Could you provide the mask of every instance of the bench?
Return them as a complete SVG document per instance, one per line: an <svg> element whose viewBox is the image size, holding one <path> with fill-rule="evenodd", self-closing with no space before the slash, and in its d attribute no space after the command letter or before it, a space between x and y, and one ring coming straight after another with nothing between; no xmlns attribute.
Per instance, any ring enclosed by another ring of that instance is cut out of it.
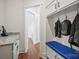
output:
<svg viewBox="0 0 79 59"><path fill-rule="evenodd" d="M66 59L79 59L79 52L74 49L73 49L62 44L58 42L54 41L49 41L51 42L48 42L45 44L57 53Z"/></svg>

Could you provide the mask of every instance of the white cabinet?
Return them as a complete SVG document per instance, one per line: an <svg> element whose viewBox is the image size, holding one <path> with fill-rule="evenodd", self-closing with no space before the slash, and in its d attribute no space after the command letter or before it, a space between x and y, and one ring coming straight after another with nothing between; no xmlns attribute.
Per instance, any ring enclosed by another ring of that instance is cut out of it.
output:
<svg viewBox="0 0 79 59"><path fill-rule="evenodd" d="M58 11L62 11L60 10L67 8L69 6L74 4L74 3L79 1L79 0L46 0L46 5L45 3L46 6L47 16L49 16L58 12Z"/></svg>
<svg viewBox="0 0 79 59"><path fill-rule="evenodd" d="M67 0L58 0L58 9L61 8L62 8L67 5L66 1L67 3Z"/></svg>
<svg viewBox="0 0 79 59"><path fill-rule="evenodd" d="M0 37L0 59L18 59L19 49L19 35L12 34L14 35L9 35L6 37Z"/></svg>
<svg viewBox="0 0 79 59"><path fill-rule="evenodd" d="M47 47L47 57L50 59L56 59L56 57L57 59L56 54L51 48Z"/></svg>
<svg viewBox="0 0 79 59"><path fill-rule="evenodd" d="M57 59L65 59L65 58L58 54L57 55Z"/></svg>
<svg viewBox="0 0 79 59"><path fill-rule="evenodd" d="M57 0L58 2L58 9L61 8L68 6L68 5L73 3L77 1L78 0Z"/></svg>
<svg viewBox="0 0 79 59"><path fill-rule="evenodd" d="M18 45L19 47L18 43L19 45L19 41L18 39L15 43L3 45L0 45L0 59L18 59L19 50Z"/></svg>
<svg viewBox="0 0 79 59"><path fill-rule="evenodd" d="M56 0L46 0L46 8L48 6Z"/></svg>
<svg viewBox="0 0 79 59"><path fill-rule="evenodd" d="M57 10L56 6L57 2L56 0L54 0L54 1L46 6L47 15L51 14Z"/></svg>
<svg viewBox="0 0 79 59"><path fill-rule="evenodd" d="M9 45L4 45L0 46L0 59L13 59L13 44L7 44Z"/></svg>
<svg viewBox="0 0 79 59"><path fill-rule="evenodd" d="M50 59L66 59L64 58L53 50L47 46L47 57Z"/></svg>

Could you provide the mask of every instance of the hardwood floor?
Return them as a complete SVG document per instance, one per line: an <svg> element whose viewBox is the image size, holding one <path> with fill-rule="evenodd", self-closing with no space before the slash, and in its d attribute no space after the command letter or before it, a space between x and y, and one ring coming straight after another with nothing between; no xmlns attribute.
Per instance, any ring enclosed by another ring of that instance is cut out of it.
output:
<svg viewBox="0 0 79 59"><path fill-rule="evenodd" d="M26 53L20 53L18 57L18 59L28 59L28 54Z"/></svg>
<svg viewBox="0 0 79 59"><path fill-rule="evenodd" d="M29 38L29 49L28 53L22 53L20 54L18 59L44 59L39 56L40 50L40 43L34 45L31 38Z"/></svg>
<svg viewBox="0 0 79 59"><path fill-rule="evenodd" d="M39 46L40 48L40 43L35 45L34 46L33 42L31 38L29 38L29 48L28 55L28 59L39 59L40 55L39 57L40 49Z"/></svg>
<svg viewBox="0 0 79 59"><path fill-rule="evenodd" d="M29 59L28 56L28 54L26 53L21 53L20 52L19 57L18 59ZM40 57L39 59L44 59Z"/></svg>

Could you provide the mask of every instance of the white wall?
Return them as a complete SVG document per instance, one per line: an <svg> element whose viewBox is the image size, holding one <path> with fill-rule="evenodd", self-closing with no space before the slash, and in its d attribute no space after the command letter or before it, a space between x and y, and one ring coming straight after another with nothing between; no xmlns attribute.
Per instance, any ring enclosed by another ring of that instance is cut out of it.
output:
<svg viewBox="0 0 79 59"><path fill-rule="evenodd" d="M7 32L20 32L20 51L23 52L24 50L24 10L23 6L24 8L23 0L5 0L5 19L4 23L6 27Z"/></svg>
<svg viewBox="0 0 79 59"><path fill-rule="evenodd" d="M0 0L0 25L3 25L4 23L4 0Z"/></svg>
<svg viewBox="0 0 79 59"><path fill-rule="evenodd" d="M20 52L24 52L25 48L24 46L25 42L24 44L25 39L24 41L24 36L25 32L24 34L25 24L24 15L25 17L24 13L24 9L26 9L23 7L27 7L25 8L33 6L40 4L40 0L0 0L0 25L5 25L6 26L6 30L9 32L20 32Z"/></svg>

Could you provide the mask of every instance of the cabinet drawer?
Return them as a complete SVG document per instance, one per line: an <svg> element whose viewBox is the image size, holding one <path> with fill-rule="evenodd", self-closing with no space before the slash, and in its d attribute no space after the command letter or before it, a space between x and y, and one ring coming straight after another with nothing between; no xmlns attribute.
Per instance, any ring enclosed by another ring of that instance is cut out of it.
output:
<svg viewBox="0 0 79 59"><path fill-rule="evenodd" d="M57 59L57 55L51 48L47 47L47 55L49 59Z"/></svg>
<svg viewBox="0 0 79 59"><path fill-rule="evenodd" d="M49 59L66 59L60 55L51 49L52 48L47 47L47 55Z"/></svg>
<svg viewBox="0 0 79 59"><path fill-rule="evenodd" d="M65 59L65 58L58 54L57 55L57 59Z"/></svg>

